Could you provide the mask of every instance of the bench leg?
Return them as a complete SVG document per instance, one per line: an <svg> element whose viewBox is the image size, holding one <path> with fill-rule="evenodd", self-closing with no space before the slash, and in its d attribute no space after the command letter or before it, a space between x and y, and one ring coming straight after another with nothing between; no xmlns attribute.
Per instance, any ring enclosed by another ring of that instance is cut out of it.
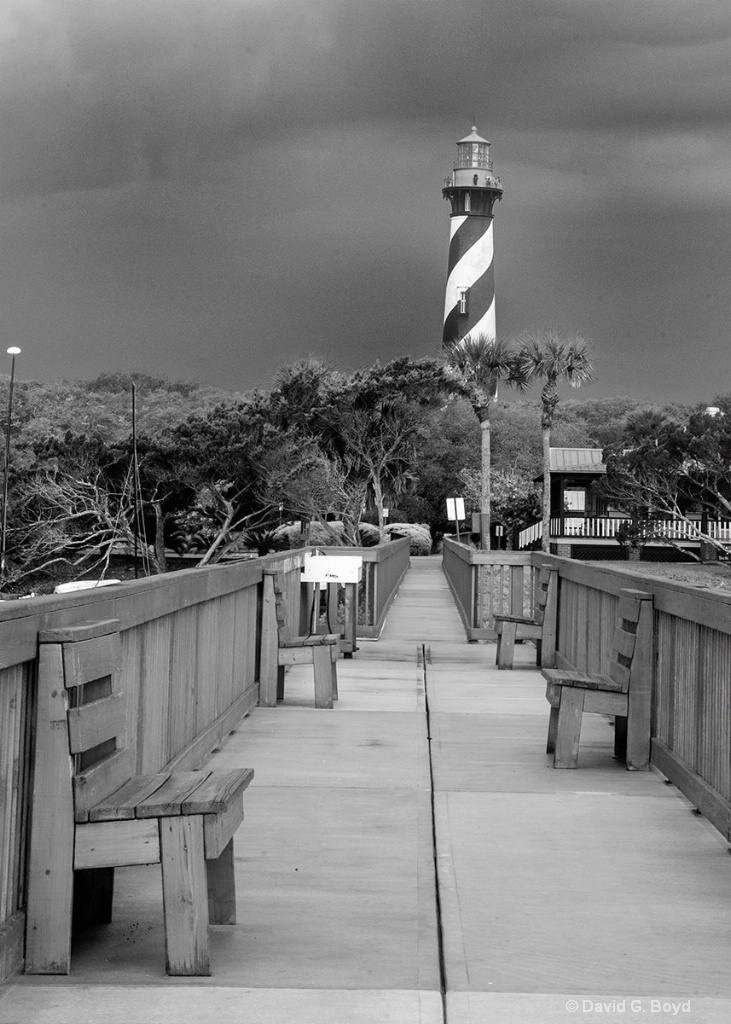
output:
<svg viewBox="0 0 731 1024"><path fill-rule="evenodd" d="M112 914L114 879L114 868L99 868L75 871L74 879L73 926L81 926L107 924L112 921Z"/></svg>
<svg viewBox="0 0 731 1024"><path fill-rule="evenodd" d="M68 843L58 839L55 844L55 855L43 860L36 854L35 842L31 849L28 892L25 963L25 974L52 974L67 975L70 971L74 873L72 868L73 848L73 822L69 820L68 824L72 834ZM59 828L64 819L59 815Z"/></svg>
<svg viewBox="0 0 731 1024"><path fill-rule="evenodd" d="M217 859L206 861L208 896L209 920L211 924L228 924L232 925L236 923L236 902L233 836Z"/></svg>
<svg viewBox="0 0 731 1024"><path fill-rule="evenodd" d="M627 717L616 715L614 721L614 755L617 760L625 760L627 752Z"/></svg>
<svg viewBox="0 0 731 1024"><path fill-rule="evenodd" d="M506 622L502 624L502 632L498 636L498 645L496 655L496 661L498 669L513 669L514 649L517 630L517 624Z"/></svg>
<svg viewBox="0 0 731 1024"><path fill-rule="evenodd" d="M650 765L650 730L647 722L636 722L634 716L629 715L624 720L626 724L626 745L625 757L627 770L642 771L648 770Z"/></svg>
<svg viewBox="0 0 731 1024"><path fill-rule="evenodd" d="M208 943L208 892L204 854L203 815L181 816L160 818L160 836L166 963L167 974L175 976L198 976L210 974Z"/></svg>
<svg viewBox="0 0 731 1024"><path fill-rule="evenodd" d="M312 652L313 663L315 698L315 708L333 708L333 700L332 669L331 653L329 647L325 645L319 645L311 648Z"/></svg>
<svg viewBox="0 0 731 1024"><path fill-rule="evenodd" d="M337 662L339 655L339 645L331 645L331 667L332 689L332 695L333 701L337 701L339 696L338 691L337 666Z"/></svg>
<svg viewBox="0 0 731 1024"><path fill-rule="evenodd" d="M285 685L285 666L277 666L277 675L276 698L279 701L284 699Z"/></svg>
<svg viewBox="0 0 731 1024"><path fill-rule="evenodd" d="M558 727L558 719L559 709L551 705L550 710L546 752L550 754L554 753L556 748L556 739Z"/></svg>
<svg viewBox="0 0 731 1024"><path fill-rule="evenodd" d="M578 767L578 754L583 713L585 694L583 690L563 686L558 713L558 720L555 751L554 756L554 768L567 768L574 769Z"/></svg>

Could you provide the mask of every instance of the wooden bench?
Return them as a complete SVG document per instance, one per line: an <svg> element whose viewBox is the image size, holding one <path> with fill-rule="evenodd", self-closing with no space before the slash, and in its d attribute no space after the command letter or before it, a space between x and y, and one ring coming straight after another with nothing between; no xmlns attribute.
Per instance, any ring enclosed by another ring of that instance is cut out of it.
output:
<svg viewBox="0 0 731 1024"><path fill-rule="evenodd" d="M536 595L536 610L534 616L526 616L515 614L495 614L494 619L497 639L496 662L498 669L513 669L515 640L531 639L536 641L536 664L546 668L555 666L558 592L558 570L548 565L543 565L540 570Z"/></svg>
<svg viewBox="0 0 731 1024"><path fill-rule="evenodd" d="M653 612L652 595L645 592L627 589L620 592L617 624L613 635L612 656L608 675L583 673L570 668L541 670L547 684L546 696L551 706L546 752L554 754L554 768L577 768L583 713L594 713L615 716L615 757L625 759L627 770L648 770L650 758L652 663L653 655Z"/></svg>
<svg viewBox="0 0 731 1024"><path fill-rule="evenodd" d="M337 662L340 652L340 634L295 635L290 625L285 592L284 574L278 572L265 570L263 580L262 632L259 702L261 706L272 707L284 697L284 675L286 666L297 664L313 664L315 708L331 708L338 697L337 676Z"/></svg>
<svg viewBox="0 0 731 1024"><path fill-rule="evenodd" d="M25 971L32 974L69 974L72 919L98 923L111 922L114 869L121 866L161 863L167 974L174 975L209 975L208 925L236 923L233 836L243 819L243 792L255 774L251 768L135 775L134 751L127 741L128 707L121 683L121 646L118 621L104 621L39 633L37 725L29 869L26 957Z"/></svg>

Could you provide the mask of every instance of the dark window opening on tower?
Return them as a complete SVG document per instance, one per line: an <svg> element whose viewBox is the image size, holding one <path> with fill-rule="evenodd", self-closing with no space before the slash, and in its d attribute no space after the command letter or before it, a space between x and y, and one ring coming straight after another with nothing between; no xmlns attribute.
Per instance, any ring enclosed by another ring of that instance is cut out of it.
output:
<svg viewBox="0 0 731 1024"><path fill-rule="evenodd" d="M458 288L458 292L457 313L460 315L466 315L468 312L468 306L469 288Z"/></svg>

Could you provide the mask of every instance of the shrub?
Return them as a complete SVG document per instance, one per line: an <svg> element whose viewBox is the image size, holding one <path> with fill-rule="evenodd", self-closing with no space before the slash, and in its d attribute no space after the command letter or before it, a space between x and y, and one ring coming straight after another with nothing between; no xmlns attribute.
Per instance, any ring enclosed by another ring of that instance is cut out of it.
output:
<svg viewBox="0 0 731 1024"><path fill-rule="evenodd" d="M380 540L380 537L378 527L368 522L361 522L359 528L359 533L362 546L374 546L378 544Z"/></svg>
<svg viewBox="0 0 731 1024"><path fill-rule="evenodd" d="M342 521L330 521L325 528L320 522L310 522L309 535L310 544L320 546L344 544ZM298 523L281 525L275 532L277 539L282 539L286 548L297 548L302 544L300 527Z"/></svg>
<svg viewBox="0 0 731 1024"><path fill-rule="evenodd" d="M428 525L424 524L417 524L403 523L401 524L389 524L385 529L386 535L390 538L394 534L410 538L410 555L430 555L432 547L432 539L430 530Z"/></svg>

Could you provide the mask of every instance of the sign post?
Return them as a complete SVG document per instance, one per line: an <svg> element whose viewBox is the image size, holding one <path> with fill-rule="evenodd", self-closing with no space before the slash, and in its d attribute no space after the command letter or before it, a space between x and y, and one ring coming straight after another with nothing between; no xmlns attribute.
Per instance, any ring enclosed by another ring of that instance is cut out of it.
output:
<svg viewBox="0 0 731 1024"><path fill-rule="evenodd" d="M460 543L459 522L465 519L465 512L464 499L461 497L452 497L446 499L447 507L447 516L450 521L455 521L456 529L457 542Z"/></svg>

